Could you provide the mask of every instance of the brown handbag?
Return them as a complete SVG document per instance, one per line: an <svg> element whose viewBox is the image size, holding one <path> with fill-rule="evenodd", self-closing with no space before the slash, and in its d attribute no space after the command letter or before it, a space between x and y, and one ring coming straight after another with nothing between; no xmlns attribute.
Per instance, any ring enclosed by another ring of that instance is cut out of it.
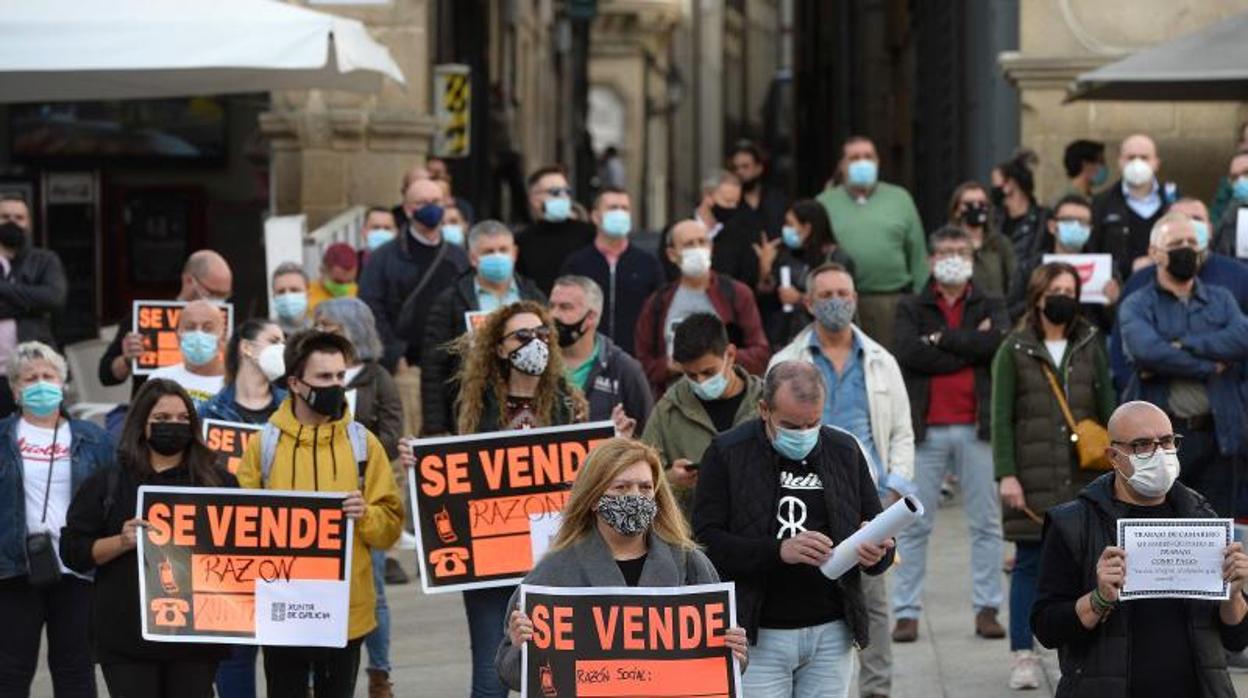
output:
<svg viewBox="0 0 1248 698"><path fill-rule="evenodd" d="M1080 470L1105 471L1112 467L1105 455L1110 443L1107 429L1091 418L1085 419L1076 423L1067 401L1066 396L1051 368L1046 364L1041 365L1071 432L1071 440L1077 452Z"/></svg>

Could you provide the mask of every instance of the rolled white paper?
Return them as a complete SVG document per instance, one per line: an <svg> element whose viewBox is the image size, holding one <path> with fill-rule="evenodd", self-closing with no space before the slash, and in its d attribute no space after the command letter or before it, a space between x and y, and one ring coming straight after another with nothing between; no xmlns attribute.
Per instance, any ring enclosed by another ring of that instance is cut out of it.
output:
<svg viewBox="0 0 1248 698"><path fill-rule="evenodd" d="M780 287L792 287L791 272L791 268L786 265L780 267ZM786 313L792 313L795 307L791 304L785 303L782 310Z"/></svg>
<svg viewBox="0 0 1248 698"><path fill-rule="evenodd" d="M872 519L868 524L834 547L830 556L820 567L821 572L829 579L837 579L859 563L857 549L861 543L868 542L877 545L897 534L922 517L924 510L922 505L916 497L906 496L901 499Z"/></svg>

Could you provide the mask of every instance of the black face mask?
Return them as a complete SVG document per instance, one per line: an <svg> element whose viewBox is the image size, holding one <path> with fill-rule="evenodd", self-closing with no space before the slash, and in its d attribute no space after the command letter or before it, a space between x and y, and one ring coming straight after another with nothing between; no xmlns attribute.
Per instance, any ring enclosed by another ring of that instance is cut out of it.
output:
<svg viewBox="0 0 1248 698"><path fill-rule="evenodd" d="M743 191L751 192L757 189L761 182L761 177L754 177L756 178L741 181Z"/></svg>
<svg viewBox="0 0 1248 698"><path fill-rule="evenodd" d="M977 227L982 227L986 225L988 220L989 214L988 207L982 204L972 204L964 208L962 214L962 219L965 224Z"/></svg>
<svg viewBox="0 0 1248 698"><path fill-rule="evenodd" d="M165 456L173 456L184 452L193 440L193 436L190 424L181 422L155 422L150 425L150 434L147 439L149 447L158 454Z"/></svg>
<svg viewBox="0 0 1248 698"><path fill-rule="evenodd" d="M732 220L737 214L739 209L735 207L731 208L724 207L717 205L712 205L712 216L721 224L726 224Z"/></svg>
<svg viewBox="0 0 1248 698"><path fill-rule="evenodd" d="M1079 302L1076 298L1059 294L1045 295L1045 305L1043 311L1044 316L1051 322L1058 325L1065 325L1075 318L1079 312Z"/></svg>
<svg viewBox="0 0 1248 698"><path fill-rule="evenodd" d="M558 343L561 348L566 348L571 346L577 342L585 333L583 326L588 314L588 310L581 320L571 324L566 324L556 319L555 322L558 333Z"/></svg>
<svg viewBox="0 0 1248 698"><path fill-rule="evenodd" d="M1003 187L997 186L993 186L990 191L990 197L993 204L999 207L1003 205L1006 196Z"/></svg>
<svg viewBox="0 0 1248 698"><path fill-rule="evenodd" d="M341 418L345 405L345 388L340 385L312 386L305 383L310 388L306 397L300 396L304 401L314 412L333 419Z"/></svg>
<svg viewBox="0 0 1248 698"><path fill-rule="evenodd" d="M0 244L9 249L15 251L20 251L26 246L26 237L25 232L19 225L10 222L0 225Z"/></svg>
<svg viewBox="0 0 1248 698"><path fill-rule="evenodd" d="M1199 260L1197 251L1191 248L1184 247L1168 251L1168 261L1166 269L1170 275L1180 282L1186 282L1195 276L1199 267Z"/></svg>

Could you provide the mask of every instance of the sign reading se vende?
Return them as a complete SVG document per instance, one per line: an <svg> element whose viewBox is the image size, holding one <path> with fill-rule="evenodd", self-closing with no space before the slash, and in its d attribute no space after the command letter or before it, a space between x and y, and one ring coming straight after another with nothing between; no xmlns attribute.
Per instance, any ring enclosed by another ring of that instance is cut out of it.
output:
<svg viewBox="0 0 1248 698"><path fill-rule="evenodd" d="M202 428L204 443L218 456L218 464L225 468L232 474L236 474L244 452L250 440L260 433L262 425L250 424L212 419L204 419Z"/></svg>
<svg viewBox="0 0 1248 698"><path fill-rule="evenodd" d="M183 363L177 333L178 321L186 302L174 301L136 300L133 304L132 326L143 342L143 353L132 360L132 373L136 375L148 375L157 369ZM233 305L228 303L219 303L226 328L225 337L233 334Z"/></svg>
<svg viewBox="0 0 1248 698"><path fill-rule="evenodd" d="M410 441L416 463L409 485L416 524L422 587L427 594L516 584L533 566L534 523L560 515L578 471L593 446L615 435L611 421Z"/></svg>

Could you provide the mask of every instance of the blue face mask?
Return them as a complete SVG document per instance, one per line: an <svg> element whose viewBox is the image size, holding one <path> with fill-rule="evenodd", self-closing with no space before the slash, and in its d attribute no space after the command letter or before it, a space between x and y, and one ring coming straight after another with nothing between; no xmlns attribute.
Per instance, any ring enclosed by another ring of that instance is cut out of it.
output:
<svg viewBox="0 0 1248 698"><path fill-rule="evenodd" d="M185 363L190 366L201 366L210 362L218 355L218 336L193 329L182 334L180 338L180 349Z"/></svg>
<svg viewBox="0 0 1248 698"><path fill-rule="evenodd" d="M63 400L63 391L61 386L45 381L39 381L26 386L21 392L20 399L22 407L34 416L43 417L53 414L59 407Z"/></svg>
<svg viewBox="0 0 1248 698"><path fill-rule="evenodd" d="M422 206L414 212L413 219L427 229L431 229L437 226L441 222L444 212L442 207L437 204L430 203Z"/></svg>
<svg viewBox="0 0 1248 698"><path fill-rule="evenodd" d="M728 382L727 378L722 371L714 376L701 382L692 382L692 388L696 396L702 400L707 401L712 401L720 399L727 388Z"/></svg>
<svg viewBox="0 0 1248 698"><path fill-rule="evenodd" d="M814 449L819 437L820 427L816 426L810 429L787 429L775 426L775 436L773 440L773 446L778 453L785 458L795 461L801 461Z"/></svg>
<svg viewBox="0 0 1248 698"><path fill-rule="evenodd" d="M571 202L570 198L564 197L556 197L545 200L543 207L543 212L546 220L550 222L561 222L566 220L570 217L571 211Z"/></svg>
<svg viewBox="0 0 1248 698"><path fill-rule="evenodd" d="M631 229L631 214L627 211L617 209L605 212L602 217L602 229L605 234L611 237L618 238L622 238L627 236Z"/></svg>
<svg viewBox="0 0 1248 698"><path fill-rule="evenodd" d="M1208 224L1204 221L1192 219L1193 224L1197 241L1197 248L1202 251L1208 248L1209 232Z"/></svg>
<svg viewBox="0 0 1248 698"><path fill-rule="evenodd" d="M876 183L878 176L878 165L875 161L863 159L850 162L847 168L847 182L850 186L859 187L870 187Z"/></svg>
<svg viewBox="0 0 1248 698"><path fill-rule="evenodd" d="M463 227L458 224L444 224L441 228L441 233L443 238L447 243L461 247L464 247L464 234Z"/></svg>
<svg viewBox="0 0 1248 698"><path fill-rule="evenodd" d="M302 319L306 312L308 304L307 294L303 292L291 292L274 296L274 310L279 319L288 322L292 322Z"/></svg>
<svg viewBox="0 0 1248 698"><path fill-rule="evenodd" d="M390 241L394 239L395 235L393 231L382 228L377 228L368 231L366 238L369 250L375 250Z"/></svg>
<svg viewBox="0 0 1248 698"><path fill-rule="evenodd" d="M1232 182L1232 192L1235 199L1242 200L1248 200L1248 175L1241 175Z"/></svg>
<svg viewBox="0 0 1248 698"><path fill-rule="evenodd" d="M1064 247L1070 249L1082 249L1087 242L1090 236L1090 227L1076 221L1065 220L1057 221L1057 235L1059 243Z"/></svg>
<svg viewBox="0 0 1248 698"><path fill-rule="evenodd" d="M500 283L507 280L512 276L514 263L510 255L503 253L492 253L480 257L478 264L478 270L482 277L492 283Z"/></svg>
<svg viewBox="0 0 1248 698"><path fill-rule="evenodd" d="M1108 178L1108 168L1102 164L1098 169L1096 173L1091 180L1091 185L1094 187L1099 187L1105 184Z"/></svg>
<svg viewBox="0 0 1248 698"><path fill-rule="evenodd" d="M798 230L792 226L784 226L782 229L782 238L785 245L791 249L796 249L800 248L802 241Z"/></svg>

